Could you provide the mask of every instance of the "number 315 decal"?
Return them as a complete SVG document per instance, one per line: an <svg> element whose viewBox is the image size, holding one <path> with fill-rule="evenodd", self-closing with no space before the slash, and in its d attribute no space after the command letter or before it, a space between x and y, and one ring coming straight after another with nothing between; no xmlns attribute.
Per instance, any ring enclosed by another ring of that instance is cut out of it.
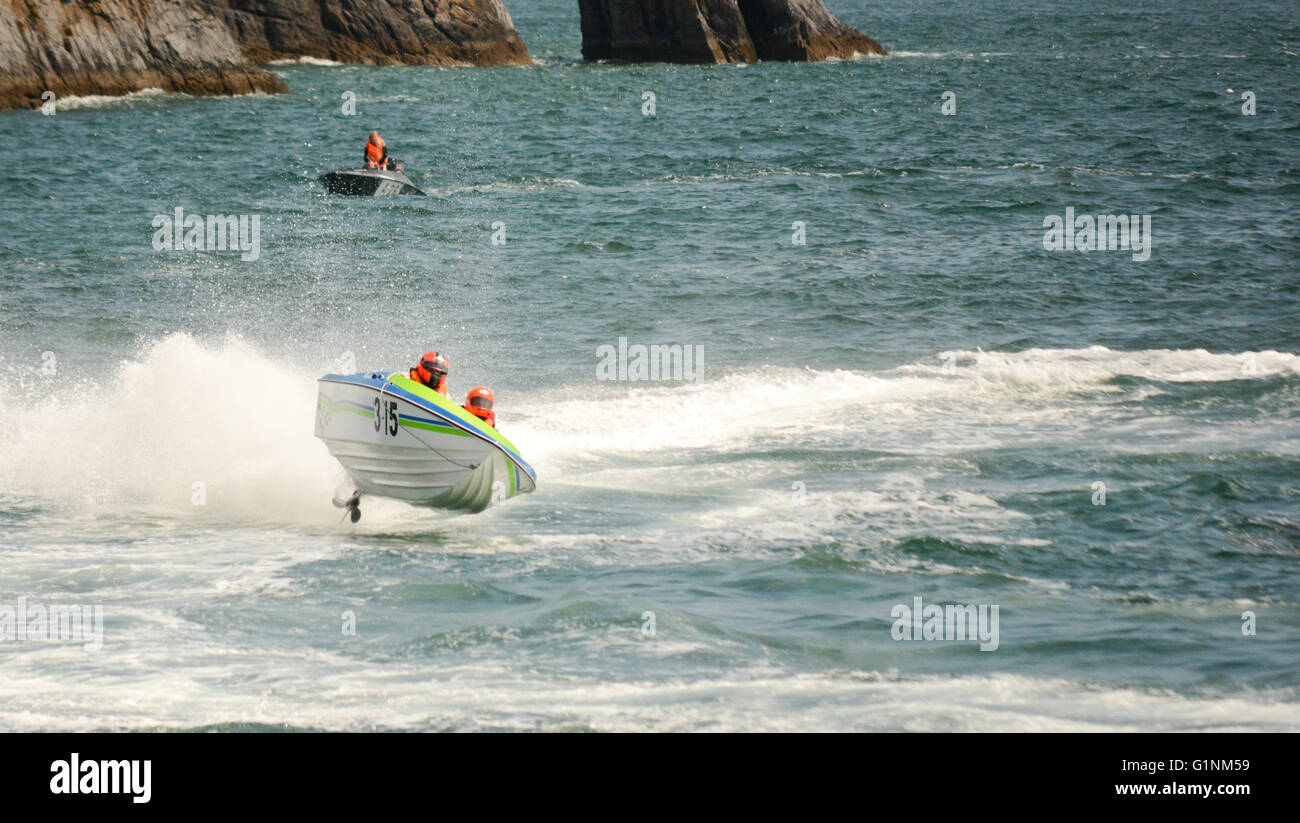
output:
<svg viewBox="0 0 1300 823"><path fill-rule="evenodd" d="M377 397L374 402L375 410L375 418L374 427L376 432L385 432L390 436L396 436L399 429L399 419L396 401L382 401Z"/></svg>

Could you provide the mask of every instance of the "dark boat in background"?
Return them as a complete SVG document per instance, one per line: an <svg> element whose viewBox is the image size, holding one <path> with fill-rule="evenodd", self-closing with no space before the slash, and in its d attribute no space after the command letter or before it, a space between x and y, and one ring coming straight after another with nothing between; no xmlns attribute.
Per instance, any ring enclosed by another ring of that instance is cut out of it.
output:
<svg viewBox="0 0 1300 823"><path fill-rule="evenodd" d="M425 196L424 192L417 187L400 171L358 168L334 171L322 175L318 178L329 194L357 196L417 195Z"/></svg>

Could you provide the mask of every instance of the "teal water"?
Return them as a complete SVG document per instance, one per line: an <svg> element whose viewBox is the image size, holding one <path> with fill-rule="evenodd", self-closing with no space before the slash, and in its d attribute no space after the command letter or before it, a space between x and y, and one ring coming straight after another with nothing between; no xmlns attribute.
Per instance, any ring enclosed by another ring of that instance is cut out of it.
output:
<svg viewBox="0 0 1300 823"><path fill-rule="evenodd" d="M103 646L0 639L0 728L1151 730L1300 729L1300 277L1299 13L1293 3L1168 2L1080 11L1049 3L830 2L832 10L885 44L892 57L812 65L695 66L582 64L575 3L513 0L508 5L537 65L498 69L274 65L293 93L217 100L160 95L62 101L57 115L2 113L0 131L20 161L0 169L0 603L103 605ZM429 347L450 355L453 396L481 383L496 390L501 427L539 471L539 490L478 515L451 515L373 499L353 527L329 503L339 470L312 432L316 376L351 358L358 369L405 368ZM354 163L367 130L378 127L429 198L373 201L326 198L315 176ZM154 250L152 219L175 211L260 216L260 254ZM1152 254L1044 250L1043 219L1066 212L1151 216ZM892 638L892 609L923 602L999 606L999 646ZM704 374L696 381L597 381L598 348L620 339L703 347ZM358 116L340 113L345 92L356 94ZM656 116L641 114L644 91L655 93Z"/></svg>

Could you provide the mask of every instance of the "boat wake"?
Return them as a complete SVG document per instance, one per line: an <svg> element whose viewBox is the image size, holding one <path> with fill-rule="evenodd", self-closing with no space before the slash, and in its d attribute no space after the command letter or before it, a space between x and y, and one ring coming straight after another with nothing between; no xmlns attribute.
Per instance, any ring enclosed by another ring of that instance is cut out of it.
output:
<svg viewBox="0 0 1300 823"><path fill-rule="evenodd" d="M315 411L314 384L238 340L207 348L189 336L178 333L152 345L139 360L124 363L106 385L88 385L57 375L27 386L28 397L18 399L6 391L0 403L7 424L0 439L0 494L39 497L51 504L91 513L126 509L197 518L217 515L242 520L299 519L328 504L337 471L325 449L313 441L310 423Z"/></svg>
<svg viewBox="0 0 1300 823"><path fill-rule="evenodd" d="M726 374L698 383L616 383L552 388L520 394L502 414L501 427L549 482L528 505L557 506L568 488L606 483L652 494L680 492L687 477L717 485L736 481L736 460L749 460L754 472L778 482L789 470L789 453L829 460L857 453L961 457L968 450L1039 441L1084 443L1102 423L1137 449L1153 447L1142 438L1170 438L1170 421L1144 411L1142 400L1189 385L1244 381L1293 389L1300 356L1282 352L1212 353L1201 350L1114 351L1094 346L1086 349L1035 349L1019 352L956 352L882 371L816 370L769 367ZM313 434L317 377L330 362L281 364L239 338L208 346L183 333L157 341L100 386L55 377L8 381L0 391L0 494L94 514L125 509L198 520L329 526L339 518L329 501L343 478L337 464ZM1267 454L1294 450L1293 423L1263 419L1249 429L1184 426L1175 432L1179 447L1217 448L1255 448ZM368 512L367 520L439 517L394 501ZM1129 418L1113 417L1127 406L1136 408Z"/></svg>
<svg viewBox="0 0 1300 823"><path fill-rule="evenodd" d="M1017 352L952 351L937 354L932 360L881 371L820 370L765 367L694 384L621 383L594 400L576 401L553 394L534 399L523 431L515 431L515 439L533 455L580 457L604 453L642 454L655 451L700 449L742 451L783 442L793 446L874 448L888 451L931 450L934 432L945 431L949 449L981 443L981 432L1004 431L1015 437L1074 418L1084 419L1108 405L1142 399L1165 391L1160 385L1257 380L1300 376L1300 355L1272 351L1216 354L1201 350L1114 351L1096 346L1082 349L1033 349Z"/></svg>

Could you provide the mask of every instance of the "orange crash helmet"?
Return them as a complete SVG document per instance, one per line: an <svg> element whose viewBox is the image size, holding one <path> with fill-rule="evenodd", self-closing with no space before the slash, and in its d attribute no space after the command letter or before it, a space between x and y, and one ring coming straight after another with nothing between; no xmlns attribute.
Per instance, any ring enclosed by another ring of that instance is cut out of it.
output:
<svg viewBox="0 0 1300 823"><path fill-rule="evenodd" d="M471 413L487 421L490 425L495 426L495 414L493 410L494 402L494 396L491 390L485 387L480 386L474 388L468 393L466 402L464 407Z"/></svg>
<svg viewBox="0 0 1300 823"><path fill-rule="evenodd" d="M433 350L423 355L417 367L413 372L416 379L425 385L438 391L445 391L445 380L449 370L448 359Z"/></svg>

